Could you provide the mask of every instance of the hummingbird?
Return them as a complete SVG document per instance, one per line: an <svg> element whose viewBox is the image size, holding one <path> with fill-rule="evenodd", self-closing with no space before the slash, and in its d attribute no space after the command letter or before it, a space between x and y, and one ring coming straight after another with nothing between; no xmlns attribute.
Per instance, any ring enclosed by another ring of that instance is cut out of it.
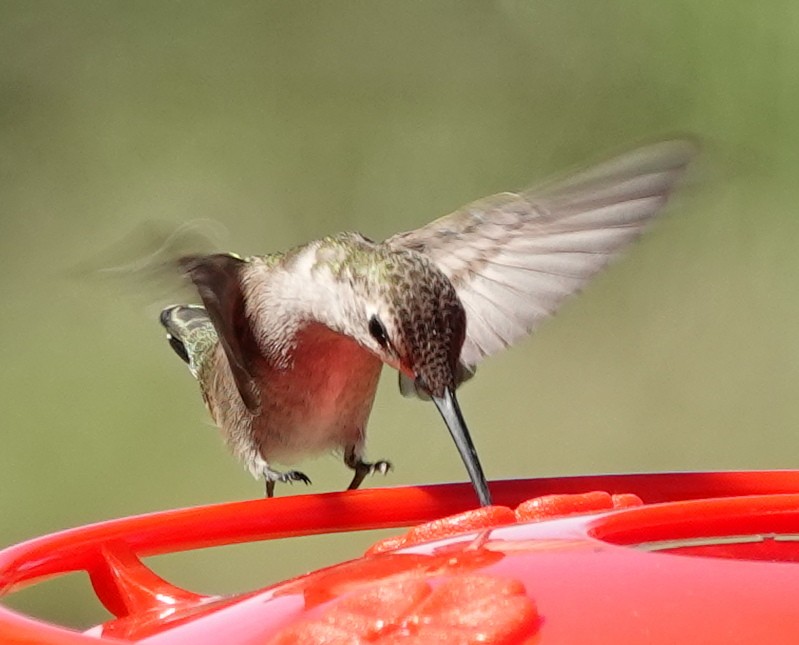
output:
<svg viewBox="0 0 799 645"><path fill-rule="evenodd" d="M697 150L688 140L668 140L638 148L560 180L530 190L499 193L471 203L420 228L400 233L378 243L355 231L331 235L282 252L244 257L231 253L183 255L176 266L194 286L203 305L172 305L159 314L170 345L198 380L206 406L232 452L256 478L265 478L267 496L273 496L276 482L311 482L302 471L274 469L274 463L291 465L309 455L338 451L354 474L348 488L357 489L369 473L387 473L393 467L387 460L365 460L366 429L383 363L398 371L400 393L433 401L453 438L481 505L492 504L488 484L456 396L457 387L473 375L478 363L530 334L646 229L660 211Z"/></svg>

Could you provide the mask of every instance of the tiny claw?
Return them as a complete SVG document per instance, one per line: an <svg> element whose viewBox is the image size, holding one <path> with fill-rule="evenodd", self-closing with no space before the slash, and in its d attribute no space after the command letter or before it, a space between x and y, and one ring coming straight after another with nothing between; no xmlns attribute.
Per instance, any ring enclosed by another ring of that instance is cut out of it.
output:
<svg viewBox="0 0 799 645"><path fill-rule="evenodd" d="M375 462L365 462L361 460L353 460L349 462L345 460L345 463L355 471L353 478L347 490L354 490L358 488L366 476L378 472L384 475L393 469L391 462L384 460L379 460Z"/></svg>
<svg viewBox="0 0 799 645"><path fill-rule="evenodd" d="M275 482L279 482L292 484L296 481L300 481L308 485L312 483L309 477L300 471L293 470L285 472L276 471L270 468L264 471L266 487L266 496L270 498L274 497Z"/></svg>
<svg viewBox="0 0 799 645"><path fill-rule="evenodd" d="M285 482L292 484L296 481L299 481L309 485L312 483L309 477L303 473L299 471L291 470L293 471L288 471L282 474L280 481Z"/></svg>
<svg viewBox="0 0 799 645"><path fill-rule="evenodd" d="M390 461L384 460L378 460L372 464L372 472L378 472L381 474L386 475L389 471L393 470L393 465Z"/></svg>

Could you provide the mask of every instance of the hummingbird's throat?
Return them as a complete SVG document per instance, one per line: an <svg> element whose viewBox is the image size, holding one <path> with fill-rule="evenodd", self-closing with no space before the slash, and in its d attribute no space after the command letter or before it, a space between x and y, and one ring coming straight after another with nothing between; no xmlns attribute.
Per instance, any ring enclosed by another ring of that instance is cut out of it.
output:
<svg viewBox="0 0 799 645"><path fill-rule="evenodd" d="M411 380L416 381L416 375L413 369L405 362L400 362L396 368Z"/></svg>
<svg viewBox="0 0 799 645"><path fill-rule="evenodd" d="M424 377L412 368L406 362L401 362L397 369L405 376L414 383L417 389L429 396L433 395L433 394ZM442 387L437 395L443 395L444 388Z"/></svg>

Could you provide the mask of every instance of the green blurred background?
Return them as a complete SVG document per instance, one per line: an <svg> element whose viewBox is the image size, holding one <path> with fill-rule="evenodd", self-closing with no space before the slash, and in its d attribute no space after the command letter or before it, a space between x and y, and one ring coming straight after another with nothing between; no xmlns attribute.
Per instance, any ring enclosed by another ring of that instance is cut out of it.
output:
<svg viewBox="0 0 799 645"><path fill-rule="evenodd" d="M678 132L698 133L706 142L695 185L674 200L670 217L528 342L482 365L477 378L462 389L461 402L490 478L616 471L770 468L799 466L799 342L795 340L799 180L799 4L787 0L768 3L625 0L566 2L535 0L195 2L5 1L0 6L0 209L2 442L0 446L0 545L92 521L169 508L257 497L263 489L230 458L210 425L194 381L163 339L153 296L74 276L75 268L126 237L142 222L214 218L229 228L231 249L244 253L278 250L337 230L358 230L376 239L423 223L481 195L525 185L630 144ZM173 581L210 594L241 591L359 554L375 536L361 534L266 543L156 559L149 563ZM433 406L400 398L393 373L382 383L370 425L370 455L395 461L387 485L466 479L460 460ZM3 601L14 607L75 626L106 620L82 577L30 588ZM330 456L303 465L318 491L341 489L351 475ZM279 494L305 493L283 486Z"/></svg>

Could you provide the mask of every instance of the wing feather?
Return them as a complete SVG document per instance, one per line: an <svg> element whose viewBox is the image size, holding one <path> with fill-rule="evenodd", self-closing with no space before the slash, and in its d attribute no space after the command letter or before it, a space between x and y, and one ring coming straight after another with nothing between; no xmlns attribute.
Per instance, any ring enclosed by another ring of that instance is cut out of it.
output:
<svg viewBox="0 0 799 645"><path fill-rule="evenodd" d="M697 150L692 142L677 139L640 148L548 186L517 193L500 193L477 201L424 227L393 236L385 242L398 248L411 249L428 255L454 284L467 315L467 333L460 361L471 369L484 357L492 355L528 334L555 311L566 297L580 290L591 277L619 255L625 247L638 237L660 210Z"/></svg>

